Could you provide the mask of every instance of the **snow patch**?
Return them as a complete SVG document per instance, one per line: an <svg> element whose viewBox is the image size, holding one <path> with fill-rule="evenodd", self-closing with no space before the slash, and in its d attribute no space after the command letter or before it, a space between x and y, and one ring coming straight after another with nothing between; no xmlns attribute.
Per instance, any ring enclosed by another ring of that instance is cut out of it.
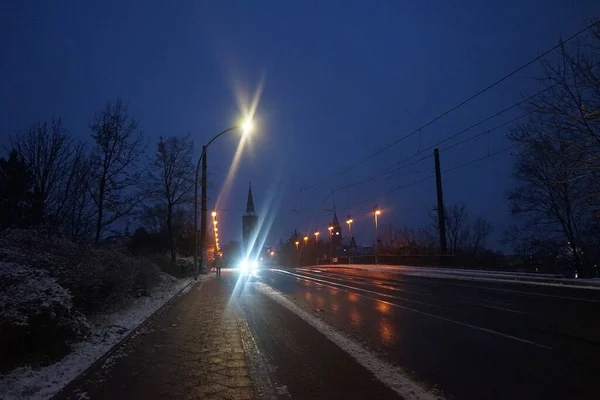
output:
<svg viewBox="0 0 600 400"><path fill-rule="evenodd" d="M377 358L374 354L357 342L349 338L326 323L302 309L278 291L263 283L257 283L256 288L262 293L297 315L320 332L331 341L354 358L364 367L370 371L373 375L405 400L420 400L441 399L440 396L428 391L416 382L412 380L399 368L395 367L384 361Z"/></svg>
<svg viewBox="0 0 600 400"><path fill-rule="evenodd" d="M150 292L150 296L135 299L128 308L94 318L93 323L93 334L85 341L74 344L71 353L56 363L42 368L21 367L0 378L0 398L7 400L36 399L49 399L119 342L126 335L137 327L175 295L184 289L184 293L190 290L193 282L192 278L179 280L161 272L161 282ZM205 281L212 276L202 276L199 281ZM88 396L85 392L78 396ZM113 360L107 361L109 366Z"/></svg>

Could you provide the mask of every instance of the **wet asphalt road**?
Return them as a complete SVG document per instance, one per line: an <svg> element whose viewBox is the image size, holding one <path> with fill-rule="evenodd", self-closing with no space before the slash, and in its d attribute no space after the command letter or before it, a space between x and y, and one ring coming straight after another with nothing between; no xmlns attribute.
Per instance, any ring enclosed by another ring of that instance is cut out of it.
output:
<svg viewBox="0 0 600 400"><path fill-rule="evenodd" d="M282 292L301 306L358 340L388 361L403 368L412 378L440 391L448 398L467 399L595 399L600 390L600 291L508 284L447 280L335 268L262 271L259 280ZM294 340L300 340L291 323L282 331L280 319L291 313L279 308L278 315L272 309L274 302L249 289L241 303L259 347L275 362L282 348L273 343L280 335L287 335ZM326 364L326 358L316 352L312 354ZM265 337L269 329L273 330L272 338ZM331 370L331 380L337 374ZM300 348L307 343L296 343Z"/></svg>

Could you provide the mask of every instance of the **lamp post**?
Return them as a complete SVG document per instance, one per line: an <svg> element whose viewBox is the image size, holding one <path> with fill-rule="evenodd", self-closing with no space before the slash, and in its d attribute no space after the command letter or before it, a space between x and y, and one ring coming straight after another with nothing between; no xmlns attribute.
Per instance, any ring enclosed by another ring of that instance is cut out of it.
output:
<svg viewBox="0 0 600 400"><path fill-rule="evenodd" d="M201 236L202 260L203 265L206 261L206 206L207 195L206 180L206 153L209 146L218 138L224 134L236 130L241 129L244 136L252 130L252 120L248 119L241 125L234 126L220 132L214 137L204 146L195 171L194 190L194 277L197 281L199 272L198 257L198 180L200 168L202 164L202 174L201 178L202 188L202 213L201 228L202 232Z"/></svg>
<svg viewBox="0 0 600 400"><path fill-rule="evenodd" d="M350 265L352 262L352 226L353 220L350 214L346 216L348 217L347 218L346 223L348 224L349 240L349 252L348 261Z"/></svg>
<svg viewBox="0 0 600 400"><path fill-rule="evenodd" d="M353 221L353 220L350 214L349 216L348 214L346 222L348 224L349 236L350 240L352 237L352 232L351 228Z"/></svg>
<svg viewBox="0 0 600 400"><path fill-rule="evenodd" d="M305 235L303 239L304 241L304 245L306 246L309 239L310 238L306 235L306 237Z"/></svg>
<svg viewBox="0 0 600 400"><path fill-rule="evenodd" d="M374 205L373 207L373 211L375 226L376 239L375 244L375 260L377 265L378 263L378 253L379 249L378 242L379 238L378 233L378 223L379 215L381 214L381 210L379 209L378 205Z"/></svg>
<svg viewBox="0 0 600 400"><path fill-rule="evenodd" d="M330 236L330 261L333 265L333 230L334 228L332 224L329 224L328 228Z"/></svg>

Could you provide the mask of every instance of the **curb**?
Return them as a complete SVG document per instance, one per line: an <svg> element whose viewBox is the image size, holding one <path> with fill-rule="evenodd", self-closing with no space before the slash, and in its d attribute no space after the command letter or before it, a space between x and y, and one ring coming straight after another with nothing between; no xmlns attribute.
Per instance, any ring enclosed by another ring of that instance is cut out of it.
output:
<svg viewBox="0 0 600 400"><path fill-rule="evenodd" d="M142 322L136 327L129 332L120 340L96 360L62 388L54 395L49 400L58 400L63 398L69 392L91 372L98 367L99 367L118 350L142 328L148 324L151 320L184 292L188 288L202 281L198 280L193 280L176 293Z"/></svg>

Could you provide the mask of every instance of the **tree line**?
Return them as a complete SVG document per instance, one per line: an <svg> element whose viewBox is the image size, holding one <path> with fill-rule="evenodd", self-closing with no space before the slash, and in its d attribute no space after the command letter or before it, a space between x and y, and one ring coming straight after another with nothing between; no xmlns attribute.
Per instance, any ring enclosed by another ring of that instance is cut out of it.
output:
<svg viewBox="0 0 600 400"><path fill-rule="evenodd" d="M160 137L151 156L146 155L150 143L139 128L138 121L129 115L128 106L120 99L108 103L91 118L87 139L73 136L59 117L47 122L35 122L25 129L10 136L7 148L8 156L0 158L0 229L40 227L51 236L65 237L77 242L100 242L108 236L122 231L134 218L141 227L136 233L143 241L153 235L157 237L154 244L167 247L174 262L178 250L191 251L192 228L190 224L194 168L192 161L193 142L188 134Z"/></svg>

